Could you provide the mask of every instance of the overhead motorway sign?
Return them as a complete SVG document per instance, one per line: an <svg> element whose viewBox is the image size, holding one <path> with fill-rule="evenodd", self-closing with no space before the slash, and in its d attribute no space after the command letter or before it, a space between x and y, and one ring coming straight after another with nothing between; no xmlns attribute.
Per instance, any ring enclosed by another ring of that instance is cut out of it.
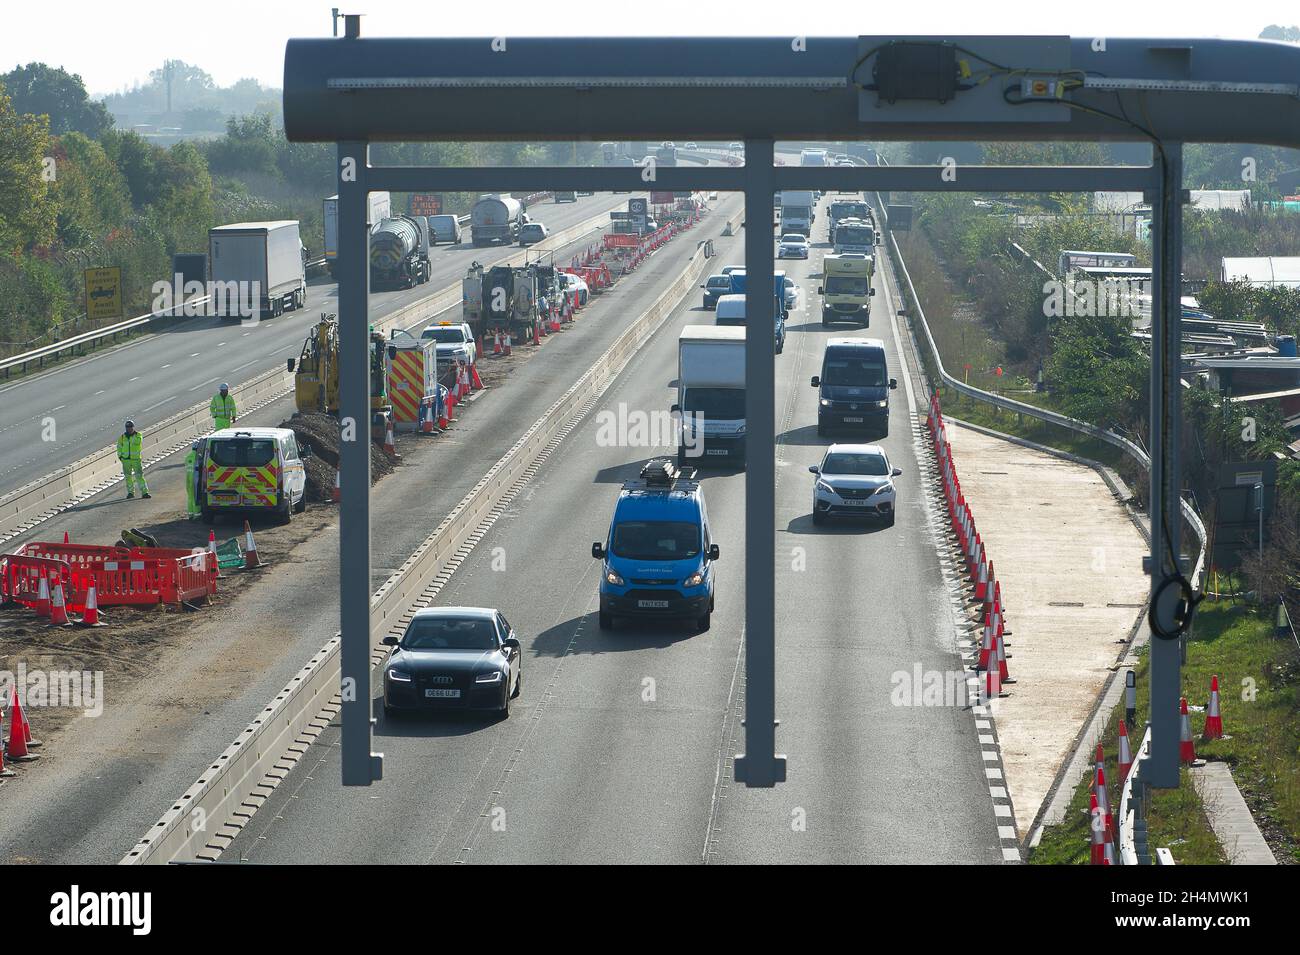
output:
<svg viewBox="0 0 1300 955"><path fill-rule="evenodd" d="M123 315L123 305L120 267L104 267L84 270L86 314L89 320L120 319Z"/></svg>
<svg viewBox="0 0 1300 955"><path fill-rule="evenodd" d="M442 214L442 196L438 194L413 194L410 198L410 214L415 215L422 215L427 216Z"/></svg>

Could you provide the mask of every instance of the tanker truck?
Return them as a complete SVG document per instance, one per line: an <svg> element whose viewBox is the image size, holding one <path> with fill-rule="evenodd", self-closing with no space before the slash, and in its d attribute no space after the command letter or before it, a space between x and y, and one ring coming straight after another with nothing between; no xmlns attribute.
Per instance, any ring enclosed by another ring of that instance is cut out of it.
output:
<svg viewBox="0 0 1300 955"><path fill-rule="evenodd" d="M380 221L374 228L370 237L370 253L371 285L373 289L409 288L430 281L431 267L428 252L427 226L409 215L397 215Z"/></svg>
<svg viewBox="0 0 1300 955"><path fill-rule="evenodd" d="M485 195L471 209L471 227L473 244L477 247L499 243L510 244L517 241L520 228L528 219L524 212L524 207L518 200L506 195Z"/></svg>

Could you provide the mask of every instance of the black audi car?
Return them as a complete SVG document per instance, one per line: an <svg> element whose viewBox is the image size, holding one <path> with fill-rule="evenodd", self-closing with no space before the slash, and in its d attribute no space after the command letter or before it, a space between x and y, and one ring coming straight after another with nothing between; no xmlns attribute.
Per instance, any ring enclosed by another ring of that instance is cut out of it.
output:
<svg viewBox="0 0 1300 955"><path fill-rule="evenodd" d="M418 611L400 639L388 636L383 642L391 647L383 673L384 715L407 711L450 710L493 710L508 718L510 701L521 693L521 647L513 629L499 611L489 608L467 607L435 607Z"/></svg>

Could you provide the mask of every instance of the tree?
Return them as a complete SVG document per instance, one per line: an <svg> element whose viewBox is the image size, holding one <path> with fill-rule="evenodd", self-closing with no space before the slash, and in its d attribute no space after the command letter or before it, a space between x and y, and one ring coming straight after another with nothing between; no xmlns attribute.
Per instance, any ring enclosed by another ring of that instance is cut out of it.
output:
<svg viewBox="0 0 1300 955"><path fill-rule="evenodd" d="M80 133L74 132L62 136L54 152L59 173L53 192L57 205L59 245L69 248L77 248L104 237L128 219L132 209L130 195L125 179L109 158L102 146Z"/></svg>
<svg viewBox="0 0 1300 955"><path fill-rule="evenodd" d="M1063 413L1103 427L1121 426L1130 429L1146 418L1145 399L1149 362L1140 345L1131 335L1130 319L1123 316L1058 317L1052 330L1052 351L1045 370Z"/></svg>
<svg viewBox="0 0 1300 955"><path fill-rule="evenodd" d="M105 136L103 144L107 155L124 177L129 189L133 206L138 210L156 200L158 187L157 170L157 157L163 150L148 143L134 131L115 131Z"/></svg>
<svg viewBox="0 0 1300 955"><path fill-rule="evenodd" d="M50 151L48 117L16 113L4 88L0 84L0 252L25 249L50 243L55 234L56 210L48 195L48 176L51 171L57 176L57 163L51 167L46 161Z"/></svg>
<svg viewBox="0 0 1300 955"><path fill-rule="evenodd" d="M277 157L285 140L282 132L274 127L268 115L246 115L228 119L226 136L207 143L204 149L209 169L219 175L240 175L259 174L278 178Z"/></svg>
<svg viewBox="0 0 1300 955"><path fill-rule="evenodd" d="M0 82L8 91L13 101L13 108L19 113L48 116L50 133L60 135L72 131L80 132L93 139L101 138L113 125L113 121L103 103L90 100L80 76L40 63L30 63L0 77Z"/></svg>
<svg viewBox="0 0 1300 955"><path fill-rule="evenodd" d="M1267 39L1294 42L1300 42L1300 26L1285 27L1278 25L1271 25L1264 28L1258 36L1262 39Z"/></svg>

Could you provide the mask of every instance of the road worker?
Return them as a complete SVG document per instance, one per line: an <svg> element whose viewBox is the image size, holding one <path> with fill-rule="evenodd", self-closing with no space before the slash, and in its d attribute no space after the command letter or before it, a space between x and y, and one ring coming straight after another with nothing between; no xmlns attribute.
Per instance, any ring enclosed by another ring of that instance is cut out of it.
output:
<svg viewBox="0 0 1300 955"><path fill-rule="evenodd" d="M117 454L122 465L127 492L127 499L134 498L136 485L140 489L142 498L151 498L142 470L142 435L136 431L133 420L126 420L124 427L124 432L117 441Z"/></svg>
<svg viewBox="0 0 1300 955"><path fill-rule="evenodd" d="M210 403L210 413L214 422L214 429L218 431L230 427L236 419L236 406L234 398L229 393L229 387L228 383L221 383L218 394L214 395Z"/></svg>
<svg viewBox="0 0 1300 955"><path fill-rule="evenodd" d="M202 514L198 501L198 493L200 474L198 455L199 443L196 439L193 443L185 461L186 470L187 518L194 521Z"/></svg>

